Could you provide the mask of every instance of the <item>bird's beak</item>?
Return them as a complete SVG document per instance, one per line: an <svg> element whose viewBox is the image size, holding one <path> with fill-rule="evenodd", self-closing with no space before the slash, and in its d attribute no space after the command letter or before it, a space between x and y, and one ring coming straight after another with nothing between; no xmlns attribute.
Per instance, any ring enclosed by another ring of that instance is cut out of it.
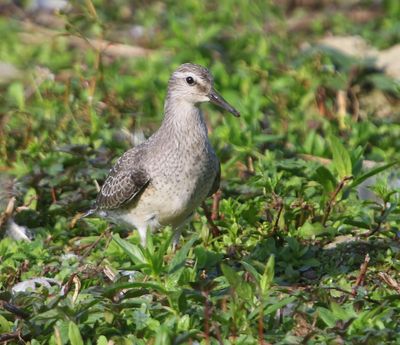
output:
<svg viewBox="0 0 400 345"><path fill-rule="evenodd" d="M235 116L238 117L240 116L240 113L225 100L213 87L209 95L210 102L211 102L217 105L226 110Z"/></svg>

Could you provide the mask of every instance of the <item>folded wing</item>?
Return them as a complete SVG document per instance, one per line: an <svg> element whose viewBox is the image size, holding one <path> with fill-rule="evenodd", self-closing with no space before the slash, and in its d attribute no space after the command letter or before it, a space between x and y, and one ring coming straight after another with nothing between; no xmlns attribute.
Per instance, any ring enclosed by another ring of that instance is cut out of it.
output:
<svg viewBox="0 0 400 345"><path fill-rule="evenodd" d="M98 195L96 201L96 209L100 209L107 210L119 208L134 201L144 190L150 184L150 178L139 162L138 155L140 152L134 149L128 151L122 156L118 160L111 170Z"/></svg>

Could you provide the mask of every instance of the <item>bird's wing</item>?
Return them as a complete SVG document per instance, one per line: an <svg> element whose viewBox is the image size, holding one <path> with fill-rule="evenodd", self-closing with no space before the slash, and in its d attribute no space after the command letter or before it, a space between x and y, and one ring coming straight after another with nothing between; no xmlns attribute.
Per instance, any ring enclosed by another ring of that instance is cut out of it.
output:
<svg viewBox="0 0 400 345"><path fill-rule="evenodd" d="M138 157L140 152L134 149L128 151L122 156L118 160L111 170L98 195L96 201L96 209L115 209L125 205L130 202L131 202L147 187L150 182L150 179L144 168L140 165Z"/></svg>
<svg viewBox="0 0 400 345"><path fill-rule="evenodd" d="M218 161L217 168L217 173L212 186L209 192L208 196L212 196L215 192L217 192L220 186L221 170L220 164Z"/></svg>

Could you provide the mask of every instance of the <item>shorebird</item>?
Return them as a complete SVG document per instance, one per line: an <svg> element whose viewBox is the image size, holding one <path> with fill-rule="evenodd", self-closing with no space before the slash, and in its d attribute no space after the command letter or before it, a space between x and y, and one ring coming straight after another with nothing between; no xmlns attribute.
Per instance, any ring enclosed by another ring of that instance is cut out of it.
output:
<svg viewBox="0 0 400 345"><path fill-rule="evenodd" d="M196 208L208 197L218 191L220 180L220 163L209 141L207 128L199 103L212 102L238 117L240 113L233 107L214 89L213 78L208 69L197 64L185 63L177 68L172 74L169 80L167 94L164 106L164 118L158 130L143 143L130 149L120 157L110 171L97 197L94 207L84 215L89 215L95 213L119 223L126 223L133 226L138 230L142 245L146 244L147 229L154 230L170 225L174 229L173 248L177 244L183 227L193 214Z"/></svg>

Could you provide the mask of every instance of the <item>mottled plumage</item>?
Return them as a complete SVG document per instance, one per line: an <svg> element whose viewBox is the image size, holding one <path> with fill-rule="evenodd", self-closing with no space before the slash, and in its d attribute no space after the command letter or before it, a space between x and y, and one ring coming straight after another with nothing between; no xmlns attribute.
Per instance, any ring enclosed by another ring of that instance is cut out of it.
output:
<svg viewBox="0 0 400 345"><path fill-rule="evenodd" d="M129 150L122 155L111 170L99 193L94 207L88 214L97 213L117 221L133 225L138 229L143 245L146 241L146 232L148 228L152 230L169 224L176 229L175 244L179 237L181 227L191 216L200 203L218 190L220 178L220 165L208 139L207 128L202 114L198 106L199 103L210 101L239 116L238 112L232 107L214 90L212 76L206 68L192 64L182 64L172 75L169 81L167 96L164 108L164 119L159 129L145 142Z"/></svg>
<svg viewBox="0 0 400 345"><path fill-rule="evenodd" d="M146 169L142 167L139 159L138 150L132 149L123 154L118 160L114 166L110 171L108 176L96 200L96 206L101 209L106 210L119 208L129 203L145 189L150 182L150 178L146 171Z"/></svg>

